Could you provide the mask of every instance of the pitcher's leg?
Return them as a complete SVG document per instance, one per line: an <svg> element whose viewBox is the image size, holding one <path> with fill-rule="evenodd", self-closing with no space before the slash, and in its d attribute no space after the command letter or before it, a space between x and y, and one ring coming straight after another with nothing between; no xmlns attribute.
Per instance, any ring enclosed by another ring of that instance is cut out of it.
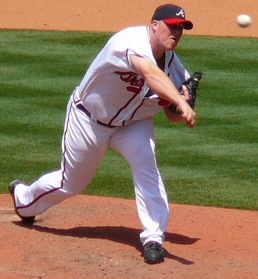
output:
<svg viewBox="0 0 258 279"><path fill-rule="evenodd" d="M60 183L61 179L61 170L46 174L41 177L36 181L29 186L21 183L16 185L14 192L15 203L17 212L19 215L24 217L29 216L35 216L40 214L47 210L50 207L61 202L63 200L69 197L66 193L61 191Z"/></svg>
<svg viewBox="0 0 258 279"><path fill-rule="evenodd" d="M14 196L17 211L22 216L34 216L42 213L52 206L59 203L65 199L80 193L84 190L89 183L98 165L106 150L110 134L109 128L103 127L94 122L81 112L77 110L76 106L70 102L68 106L68 109L62 143L62 161L60 170L50 173L44 175L28 187L22 184L17 185L15 189Z"/></svg>
<svg viewBox="0 0 258 279"><path fill-rule="evenodd" d="M139 237L144 245L147 241L155 241L161 244L164 239L164 232L167 226L169 210L166 192L156 163L155 152L155 143L152 119L145 119L147 120L138 121L120 129L112 136L109 146L124 156L130 165L133 175L137 207L140 220L144 230Z"/></svg>

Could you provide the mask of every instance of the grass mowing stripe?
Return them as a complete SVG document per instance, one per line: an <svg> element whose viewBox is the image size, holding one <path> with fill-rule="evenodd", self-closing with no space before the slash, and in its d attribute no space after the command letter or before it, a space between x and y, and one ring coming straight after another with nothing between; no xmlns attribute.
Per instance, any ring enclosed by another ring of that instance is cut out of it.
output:
<svg viewBox="0 0 258 279"><path fill-rule="evenodd" d="M192 73L197 70L202 70L205 74L201 82L196 107L198 118L197 126L192 130L180 124L169 123L162 112L154 118L157 147L156 151L158 164L166 185L170 202L249 209L258 210L257 167L257 144L258 138L257 125L258 82L257 78L258 54L258 40L254 38L236 38L183 36L176 52L187 69ZM0 30L1 47L0 88L0 139L1 163L0 192L7 193L7 186L10 181L17 178L29 183L45 172L59 168L61 152L60 143L62 135L66 104L71 93L81 80L85 71L104 44L112 34L110 33L4 30ZM95 195L134 198L133 184L131 171L126 161L118 154L109 149L85 193Z"/></svg>

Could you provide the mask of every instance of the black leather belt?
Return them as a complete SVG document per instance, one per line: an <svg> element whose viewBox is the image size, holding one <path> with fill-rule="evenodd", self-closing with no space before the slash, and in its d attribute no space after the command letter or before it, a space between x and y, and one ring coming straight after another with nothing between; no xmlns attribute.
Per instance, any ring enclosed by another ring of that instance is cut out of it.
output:
<svg viewBox="0 0 258 279"><path fill-rule="evenodd" d="M117 126L109 125L100 121L96 119L96 120L92 118L92 114L81 104L76 104L77 108L83 112L90 118L97 123L103 126L111 128L115 128Z"/></svg>

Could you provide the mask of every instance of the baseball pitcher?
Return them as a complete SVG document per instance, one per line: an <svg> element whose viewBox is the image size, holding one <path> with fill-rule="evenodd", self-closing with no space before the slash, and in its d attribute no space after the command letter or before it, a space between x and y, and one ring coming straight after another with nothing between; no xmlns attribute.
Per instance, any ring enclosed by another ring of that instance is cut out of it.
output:
<svg viewBox="0 0 258 279"><path fill-rule="evenodd" d="M192 21L186 20L184 10L178 6L167 4L158 7L154 13L149 26L129 27L113 35L92 63L86 72L81 82L71 95L67 108L62 144L62 157L60 169L44 175L30 185L17 180L13 181L9 186L9 191L13 198L15 210L23 222L32 224L36 216L66 199L81 193L90 182L102 158L109 147L121 154L128 162L132 171L137 209L143 230L139 237L143 245L144 261L151 264L162 262L164 258L164 251L162 245L167 224L169 212L168 201L165 189L157 164L155 156L155 142L152 116L163 109L169 121L176 122L185 122L188 127L194 127L196 120L196 115L192 102L193 98L186 83L182 86L184 82L192 78L183 66L174 51L181 38L184 29L190 30L193 26Z"/></svg>

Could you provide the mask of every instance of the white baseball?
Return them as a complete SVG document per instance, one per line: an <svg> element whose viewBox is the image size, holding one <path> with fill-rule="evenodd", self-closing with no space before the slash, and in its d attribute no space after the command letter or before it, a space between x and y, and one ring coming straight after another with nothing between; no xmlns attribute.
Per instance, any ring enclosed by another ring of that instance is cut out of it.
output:
<svg viewBox="0 0 258 279"><path fill-rule="evenodd" d="M237 21L238 25L242 28L245 28L249 26L252 20L250 16L245 14L240 14L242 15L237 16Z"/></svg>

